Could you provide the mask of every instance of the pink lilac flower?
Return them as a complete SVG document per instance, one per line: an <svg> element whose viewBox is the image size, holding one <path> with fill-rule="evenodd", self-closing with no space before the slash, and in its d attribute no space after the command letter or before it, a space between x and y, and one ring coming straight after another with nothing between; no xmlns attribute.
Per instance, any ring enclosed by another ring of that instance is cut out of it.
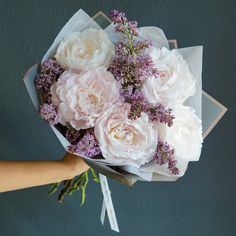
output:
<svg viewBox="0 0 236 236"><path fill-rule="evenodd" d="M112 19L112 20L116 26L115 29L118 32L120 32L124 34L128 37L128 35L131 36L138 36L137 26L137 22L135 21L128 21L126 17L125 18L125 13L117 11L118 10L113 10L110 12Z"/></svg>
<svg viewBox="0 0 236 236"><path fill-rule="evenodd" d="M75 145L73 144L77 144L82 137L84 133L84 130L75 130L74 128L70 127L66 129L65 135L66 139L72 144Z"/></svg>
<svg viewBox="0 0 236 236"><path fill-rule="evenodd" d="M123 55L127 53L125 52L124 54L124 49L122 49L116 53L121 53L121 55L117 54L115 58L114 58L110 67L109 66L109 71L111 71L116 79L121 83L122 89L126 89L129 86L133 86L133 88L141 88L142 85L146 78L148 78L152 76L156 77L158 76L158 72L156 68L155 69L154 64L152 60L149 55L145 54L133 55Z"/></svg>
<svg viewBox="0 0 236 236"><path fill-rule="evenodd" d="M50 87L56 82L59 77L64 71L64 70L54 58L52 58L44 61L40 66L39 74L38 75L35 81L35 83L36 89L40 91L42 95L43 99L43 101L49 103L51 102Z"/></svg>
<svg viewBox="0 0 236 236"><path fill-rule="evenodd" d="M98 141L97 141L93 131L92 129L88 129L85 133L84 135L77 144L71 145L68 147L70 152L76 153L79 155L89 157L91 158L97 156L101 154L101 151L99 147Z"/></svg>
<svg viewBox="0 0 236 236"><path fill-rule="evenodd" d="M166 109L163 105L159 104L155 106L150 106L146 111L149 116L150 120L155 121L159 121L160 123L164 123L168 125L170 127L173 125L173 121L175 117L174 116L172 113L172 109L168 108Z"/></svg>
<svg viewBox="0 0 236 236"><path fill-rule="evenodd" d="M131 106L128 118L132 120L134 120L140 117L141 117L142 112L144 112L145 111L146 103L141 100L139 101L136 102L138 103L132 103Z"/></svg>
<svg viewBox="0 0 236 236"><path fill-rule="evenodd" d="M125 13L121 12L118 12L120 11L113 9L115 10L111 10L110 14L112 18L112 21L117 24L124 22L127 22L127 18L125 17Z"/></svg>
<svg viewBox="0 0 236 236"><path fill-rule="evenodd" d="M116 44L115 49L115 54L117 55L124 56L129 55L130 52L128 47L127 46L124 42L120 42Z"/></svg>
<svg viewBox="0 0 236 236"><path fill-rule="evenodd" d="M122 98L124 102L127 102L131 104L130 112L129 114L129 118L133 120L138 118L140 117L142 112L145 112L148 106L147 100L146 99L142 91L138 89L135 89L134 93L133 90L134 89L132 86L128 86L126 89L122 89L120 93Z"/></svg>
<svg viewBox="0 0 236 236"><path fill-rule="evenodd" d="M174 157L174 148L173 150L167 142L165 142L159 141L157 146L157 150L155 155L154 158L157 162L157 164L161 165L168 164L168 168L171 172L174 176L175 175L179 174L179 170L176 166L177 162Z"/></svg>
<svg viewBox="0 0 236 236"><path fill-rule="evenodd" d="M40 109L40 113L41 117L51 125L56 125L60 120L60 116L57 112L57 111L56 107L51 104L44 103L41 107Z"/></svg>
<svg viewBox="0 0 236 236"><path fill-rule="evenodd" d="M144 50L148 48L151 48L153 45L152 41L149 39L144 39L146 40L138 41L134 41L134 47L137 52L142 51L140 50Z"/></svg>
<svg viewBox="0 0 236 236"><path fill-rule="evenodd" d="M146 78L153 77L158 77L159 75L159 73L157 69L156 69L151 57L147 54L141 54L135 58L136 68L135 72L136 78L137 78L141 81L144 82Z"/></svg>
<svg viewBox="0 0 236 236"><path fill-rule="evenodd" d="M137 22L133 21L129 21L125 16L125 14L114 9L111 13L112 19L116 27L116 31L120 33L124 36L124 40L120 42L116 45L115 51L116 55L112 62L111 66L109 67L109 71L111 71L116 79L120 83L121 87L120 94L124 101L131 104L131 108L129 116L130 119L136 119L141 116L141 113L147 109L147 102L141 90L142 85L145 80L146 79L153 76L158 78L159 73L154 64L151 57L146 52L145 54L145 49L152 47L152 42L149 40L135 40L138 34L137 29Z"/></svg>

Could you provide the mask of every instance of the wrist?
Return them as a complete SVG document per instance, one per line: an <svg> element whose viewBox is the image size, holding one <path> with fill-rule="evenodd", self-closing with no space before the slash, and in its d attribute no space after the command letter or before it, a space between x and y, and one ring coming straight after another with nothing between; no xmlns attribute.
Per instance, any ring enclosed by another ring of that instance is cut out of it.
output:
<svg viewBox="0 0 236 236"><path fill-rule="evenodd" d="M78 156L75 155L70 153L66 153L66 155L60 160L58 161L64 166L65 172L66 174L68 179L70 179L74 178L74 177L79 175L86 171L90 168L84 160Z"/></svg>

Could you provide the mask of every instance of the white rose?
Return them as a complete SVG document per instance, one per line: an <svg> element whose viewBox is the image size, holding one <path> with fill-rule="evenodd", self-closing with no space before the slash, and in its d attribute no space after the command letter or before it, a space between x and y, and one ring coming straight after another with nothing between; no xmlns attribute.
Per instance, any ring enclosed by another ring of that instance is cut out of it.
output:
<svg viewBox="0 0 236 236"><path fill-rule="evenodd" d="M120 88L118 83L113 76L112 73L108 72L104 67L100 67L87 72L84 72L80 74L73 73L67 71L63 73L55 84L51 87L52 101L53 104L58 107L58 112L61 116L63 118L62 123L70 122L71 126L78 130L80 129L84 129L95 126L93 125L97 117L102 114L104 110L110 106L119 99L119 90Z"/></svg>
<svg viewBox="0 0 236 236"><path fill-rule="evenodd" d="M95 135L99 143L100 148L103 155L105 159L111 160L115 160L121 164L130 165L138 167L152 160L156 150L157 144L157 133L152 124L148 122L148 118L147 114L143 113L141 117L135 120L128 119L128 115L130 110L130 104L126 103L120 104L115 104L111 107L103 112L103 114L96 120L95 127Z"/></svg>
<svg viewBox="0 0 236 236"><path fill-rule="evenodd" d="M64 67L72 69L76 71L89 70L93 68L103 66L107 69L111 63L112 57L114 54L114 46L110 40L106 32L100 29L89 28L81 32L74 32L70 34L65 38L61 42L57 50L55 57L58 62Z"/></svg>
<svg viewBox="0 0 236 236"><path fill-rule="evenodd" d="M173 126L169 127L163 124L159 124L158 127L159 136L160 140L168 142L175 150L175 158L189 161L195 161L199 160L202 144L203 139L202 138L202 130L201 121L195 114L195 110L190 107L181 105L173 109L173 114L175 117L173 124Z"/></svg>
<svg viewBox="0 0 236 236"><path fill-rule="evenodd" d="M152 77L146 79L143 86L143 90L146 97L149 102L154 105L155 104L160 103L164 105L172 106L177 103L183 103L187 98L195 93L195 80L193 76L189 70L187 62L183 58L181 54L176 50L169 50L165 48L160 49L153 47L149 52L156 67L160 73L160 77L156 78Z"/></svg>

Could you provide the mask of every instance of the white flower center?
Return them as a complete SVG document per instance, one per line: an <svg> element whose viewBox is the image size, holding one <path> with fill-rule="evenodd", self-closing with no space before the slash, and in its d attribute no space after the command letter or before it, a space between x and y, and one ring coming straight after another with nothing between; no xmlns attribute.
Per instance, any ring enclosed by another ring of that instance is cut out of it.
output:
<svg viewBox="0 0 236 236"><path fill-rule="evenodd" d="M162 65L158 68L157 66L158 72L159 70L159 75L162 83L164 83L168 81L172 76L174 72L174 68L171 67L171 65Z"/></svg>
<svg viewBox="0 0 236 236"><path fill-rule="evenodd" d="M109 132L113 140L120 141L118 142L123 142L129 144L134 144L135 137L135 133L136 133L134 128L130 126L123 125L119 125L111 129L110 132Z"/></svg>
<svg viewBox="0 0 236 236"><path fill-rule="evenodd" d="M159 75L162 80L166 80L170 77L171 73L167 70L160 70L159 73Z"/></svg>
<svg viewBox="0 0 236 236"><path fill-rule="evenodd" d="M100 103L101 97L102 96L91 89L81 89L77 92L79 93L77 99L77 108L76 106L77 111L83 112L84 111L85 113L89 113L90 108L91 109L95 111L98 107L101 102ZM89 107L88 105L89 103Z"/></svg>
<svg viewBox="0 0 236 236"><path fill-rule="evenodd" d="M95 94L88 94L88 100L90 104L96 106L98 103L99 99L96 95L95 97Z"/></svg>

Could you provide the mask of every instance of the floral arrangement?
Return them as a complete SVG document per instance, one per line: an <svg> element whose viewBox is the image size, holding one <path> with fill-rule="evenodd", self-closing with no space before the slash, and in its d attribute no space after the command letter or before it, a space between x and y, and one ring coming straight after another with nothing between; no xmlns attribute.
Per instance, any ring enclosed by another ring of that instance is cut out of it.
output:
<svg viewBox="0 0 236 236"><path fill-rule="evenodd" d="M177 49L170 50L166 47L160 46L153 36L153 32L161 35L161 31L155 27L150 28L146 27L137 28L137 21L129 21L123 13L112 9L111 16L113 23L108 31L99 28L85 27L80 31L73 30L59 41L53 56L42 61L35 83L40 99L40 113L42 118L61 132L70 144L67 150L92 162L104 165L123 175L130 174L137 180L151 180L154 174L179 178L184 175L189 161L197 161L200 155L202 143L202 133L201 118L196 113L194 107L185 104L188 99L196 93L196 79L191 70L187 61ZM59 196L59 200L63 201L65 195L70 195L75 191L81 188L82 196L81 205L85 200L85 191L88 181L88 175L90 171L95 182L99 182L99 178L96 172L96 168L92 168L88 171L72 180L66 180ZM49 194L54 192L60 187L60 183L54 183ZM145 178L143 173L147 174Z"/></svg>

